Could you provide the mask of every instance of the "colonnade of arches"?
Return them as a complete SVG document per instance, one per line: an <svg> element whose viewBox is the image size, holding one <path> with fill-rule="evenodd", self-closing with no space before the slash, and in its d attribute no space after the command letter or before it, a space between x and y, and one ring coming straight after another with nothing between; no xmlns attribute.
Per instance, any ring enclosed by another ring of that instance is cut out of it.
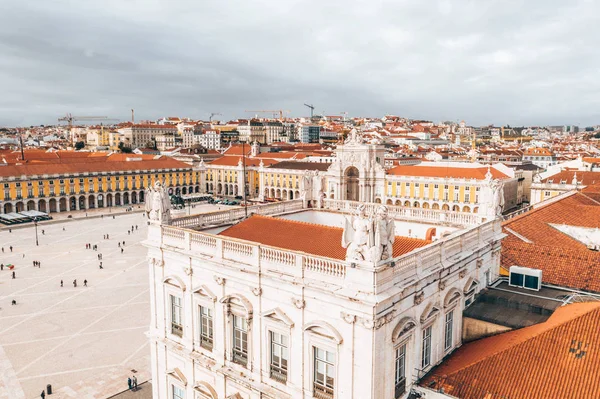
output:
<svg viewBox="0 0 600 399"><path fill-rule="evenodd" d="M264 196L267 198L272 198L284 200L292 200L300 198L300 194L299 190L275 188L269 187L264 188Z"/></svg>
<svg viewBox="0 0 600 399"><path fill-rule="evenodd" d="M449 211L467 213L478 213L479 207L475 206L471 206L465 205L462 206L455 204L454 205L445 203L433 202L420 200L412 200L414 201L397 199L395 200L391 199L387 199L385 203L386 205L395 206L401 206L407 208L416 208ZM381 198L376 198L375 203L382 203Z"/></svg>

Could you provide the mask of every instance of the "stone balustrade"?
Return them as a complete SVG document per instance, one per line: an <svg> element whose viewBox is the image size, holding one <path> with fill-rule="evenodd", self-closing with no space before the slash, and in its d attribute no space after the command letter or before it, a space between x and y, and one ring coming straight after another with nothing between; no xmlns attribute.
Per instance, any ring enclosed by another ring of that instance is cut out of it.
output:
<svg viewBox="0 0 600 399"><path fill-rule="evenodd" d="M403 220L440 224L448 224L464 226L473 226L481 224L484 220L481 216L477 214L431 209L405 207L394 205L385 205L388 210L388 214L396 220ZM329 199L324 199L324 209L350 213L354 212L359 204L365 205L367 213L373 213L381 204Z"/></svg>
<svg viewBox="0 0 600 399"><path fill-rule="evenodd" d="M242 207L195 215L172 218L170 225L178 227L194 227L194 228L231 223L244 219L246 216L246 210ZM290 201L253 205L247 207L247 215L257 214L262 215L269 215L280 214L302 210L303 206L302 200L292 200Z"/></svg>
<svg viewBox="0 0 600 399"><path fill-rule="evenodd" d="M243 240L196 231L174 226L162 226L162 245L172 247L203 256L209 256L213 258L234 261L256 270L261 268L298 278L305 277L343 285L349 268L354 267L364 270L377 271L387 267L393 262L393 270L394 280L404 278L408 275L421 275L425 272L439 269L461 257L468 256L474 251L500 238L502 234L500 220L498 219L461 231L457 231L442 239L403 255L377 264L370 262L348 262L336 259L316 256L296 251L282 249Z"/></svg>

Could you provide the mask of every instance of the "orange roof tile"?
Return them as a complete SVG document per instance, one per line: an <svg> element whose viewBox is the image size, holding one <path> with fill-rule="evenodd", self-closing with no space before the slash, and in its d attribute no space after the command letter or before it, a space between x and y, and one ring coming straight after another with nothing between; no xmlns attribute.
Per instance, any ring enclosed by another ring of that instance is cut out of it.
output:
<svg viewBox="0 0 600 399"><path fill-rule="evenodd" d="M26 162L20 161L3 166L0 166L0 177L19 177L23 175L29 176L33 175L56 174L90 173L95 172L113 172L158 169L184 169L188 170L192 167L185 163L169 157L163 156L156 158L152 155L124 154L118 154L90 155L91 153L80 153L88 155L79 157L67 156L62 155L58 158L42 159L30 159L26 153Z"/></svg>
<svg viewBox="0 0 600 399"><path fill-rule="evenodd" d="M399 165L387 171L388 175L418 176L429 177L452 178L458 178L484 180L488 170L487 166L470 168L462 167L438 166L404 165ZM503 179L510 178L507 175L492 167L490 168L493 178Z"/></svg>
<svg viewBox="0 0 600 399"><path fill-rule="evenodd" d="M346 254L346 249L341 246L341 240L343 229L335 227L257 215L251 217L221 232L220 235L256 242L266 245L326 257L343 260ZM393 246L393 255L396 257L426 245L431 241L397 236Z"/></svg>
<svg viewBox="0 0 600 399"><path fill-rule="evenodd" d="M590 171L563 170L558 173L550 176L549 176L541 181L546 182L551 182L555 184L559 184L562 180L566 182L566 184L571 184L574 177L576 175L578 182L584 185L600 183L600 172Z"/></svg>
<svg viewBox="0 0 600 399"><path fill-rule="evenodd" d="M465 344L451 355L443 364L435 369L421 381L421 385L435 389L443 387L445 393L463 399L485 399L515 398L555 399L600 398L600 379L596 378L600 365L600 353L597 349L600 345L600 335L597 330L600 323L600 302L570 304L559 308L546 322Z"/></svg>
<svg viewBox="0 0 600 399"><path fill-rule="evenodd" d="M241 156L223 156L211 162L207 163L207 165L212 166L238 166L239 162L243 159ZM245 163L246 167L252 167L260 165L261 161L265 167L280 162L277 160L270 159L254 158L246 157Z"/></svg>
<svg viewBox="0 0 600 399"><path fill-rule="evenodd" d="M600 226L600 203L580 192L570 196L520 215L503 223L503 229L507 236L502 245L502 266L506 269L512 265L516 265L543 270L542 279L544 283L591 291L600 292L600 253L588 249L584 244L555 228L550 224L559 225L567 225L592 228Z"/></svg>

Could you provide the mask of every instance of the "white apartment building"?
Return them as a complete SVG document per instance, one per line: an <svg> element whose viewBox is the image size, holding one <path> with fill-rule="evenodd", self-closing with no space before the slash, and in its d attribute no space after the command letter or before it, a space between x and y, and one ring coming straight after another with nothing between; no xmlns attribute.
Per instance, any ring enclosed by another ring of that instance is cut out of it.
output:
<svg viewBox="0 0 600 399"><path fill-rule="evenodd" d="M136 124L117 130L124 135L124 144L132 148L144 147L149 141L155 140L157 135L176 135L178 131L176 126L170 125L142 124Z"/></svg>
<svg viewBox="0 0 600 399"><path fill-rule="evenodd" d="M306 209L302 200L249 207L248 214L257 214L244 220L245 209L230 210L175 219L157 218L155 207L150 206L149 215L148 251L152 315L149 336L151 346L154 399L242 399L275 398L361 399L407 398L412 386L448 354L461 345L462 311L473 302L475 295L498 276L502 233L499 220L477 225L476 215L447 217L440 211L413 210L381 214L381 205L369 204L359 213L355 212L358 202L324 199L319 209ZM366 226L379 244L366 244L361 226ZM365 215L382 215L375 223Z"/></svg>

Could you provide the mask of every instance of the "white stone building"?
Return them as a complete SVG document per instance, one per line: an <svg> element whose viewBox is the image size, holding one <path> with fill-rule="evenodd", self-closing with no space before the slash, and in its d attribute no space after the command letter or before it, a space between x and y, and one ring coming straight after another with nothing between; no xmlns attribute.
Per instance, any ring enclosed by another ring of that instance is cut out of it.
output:
<svg viewBox="0 0 600 399"><path fill-rule="evenodd" d="M152 319L148 334L151 343L153 392L156 399L295 398L343 399L406 398L413 384L461 344L461 314L477 293L498 276L500 240L503 236L499 220L477 225L476 215L447 215L440 211L410 209L392 212L375 223L366 218L381 206L367 203L362 215L353 217L350 228L345 221L355 210L358 202L323 199L320 209L305 210L305 201L296 200L168 220L160 199L149 194L149 230L147 242L149 263ZM383 239L379 221L396 230ZM342 236L349 241L348 254L340 243ZM362 191L371 183L363 180Z"/></svg>

